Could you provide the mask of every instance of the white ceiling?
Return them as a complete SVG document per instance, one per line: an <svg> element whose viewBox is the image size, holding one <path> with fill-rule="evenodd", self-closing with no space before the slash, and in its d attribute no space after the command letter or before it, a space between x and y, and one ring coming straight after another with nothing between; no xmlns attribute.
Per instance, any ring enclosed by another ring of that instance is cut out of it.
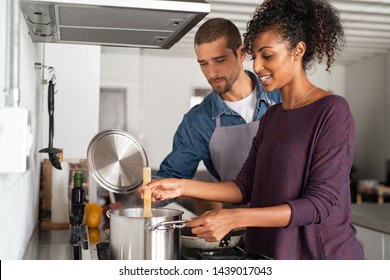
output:
<svg viewBox="0 0 390 280"><path fill-rule="evenodd" d="M337 59L338 63L346 64L352 62L357 61L380 54L390 53L390 0L380 0L376 1L370 0L330 0L340 12L345 34L346 34L347 45ZM170 50L175 51L193 54L193 39L195 32L202 23L209 18L218 17L223 17L232 20L238 27L243 35L245 32L246 24L250 19L257 5L261 3L261 0L242 0L238 1L230 0L206 0L211 6L211 11L209 15L196 26L175 45Z"/></svg>

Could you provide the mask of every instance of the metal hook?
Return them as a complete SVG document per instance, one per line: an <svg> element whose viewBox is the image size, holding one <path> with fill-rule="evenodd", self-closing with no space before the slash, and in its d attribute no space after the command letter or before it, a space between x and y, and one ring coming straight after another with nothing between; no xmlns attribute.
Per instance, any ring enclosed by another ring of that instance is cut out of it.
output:
<svg viewBox="0 0 390 280"><path fill-rule="evenodd" d="M56 72L55 67L51 66L44 65L41 63L38 62L34 63L34 68L40 70L43 68L43 69L47 69L48 73L48 79L43 79L42 82L44 84L46 84L51 81L54 83L52 84L56 84Z"/></svg>
<svg viewBox="0 0 390 280"><path fill-rule="evenodd" d="M48 68L48 73L49 77L48 81L50 82L51 81L54 83L52 84L56 84L56 72L54 67L50 66Z"/></svg>

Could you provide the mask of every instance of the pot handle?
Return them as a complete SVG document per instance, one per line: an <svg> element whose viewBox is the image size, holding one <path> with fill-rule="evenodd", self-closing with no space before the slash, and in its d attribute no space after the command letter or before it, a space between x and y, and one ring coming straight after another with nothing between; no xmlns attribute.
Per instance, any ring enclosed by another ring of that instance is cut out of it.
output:
<svg viewBox="0 0 390 280"><path fill-rule="evenodd" d="M231 240L232 235L232 231L231 231L223 237L219 244L219 247L228 247Z"/></svg>
<svg viewBox="0 0 390 280"><path fill-rule="evenodd" d="M182 228L186 226L187 226L187 220L176 220L174 221L165 221L155 224L157 225L152 225L148 223L145 226L145 231L147 231L151 232L157 230L170 230L178 228Z"/></svg>

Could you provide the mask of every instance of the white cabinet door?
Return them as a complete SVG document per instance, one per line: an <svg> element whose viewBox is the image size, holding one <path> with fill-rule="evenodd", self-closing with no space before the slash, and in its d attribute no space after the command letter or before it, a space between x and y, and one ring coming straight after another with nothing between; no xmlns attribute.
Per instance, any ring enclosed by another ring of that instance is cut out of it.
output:
<svg viewBox="0 0 390 280"><path fill-rule="evenodd" d="M390 260L390 236L389 234L385 234L384 239L384 246L385 244L384 252L385 250L384 255L384 259L386 260Z"/></svg>
<svg viewBox="0 0 390 280"><path fill-rule="evenodd" d="M365 259L370 260L383 260L385 256L384 247L384 238L385 234L380 232L368 229L363 227L357 226L355 224L355 226L357 230L357 237L364 247Z"/></svg>

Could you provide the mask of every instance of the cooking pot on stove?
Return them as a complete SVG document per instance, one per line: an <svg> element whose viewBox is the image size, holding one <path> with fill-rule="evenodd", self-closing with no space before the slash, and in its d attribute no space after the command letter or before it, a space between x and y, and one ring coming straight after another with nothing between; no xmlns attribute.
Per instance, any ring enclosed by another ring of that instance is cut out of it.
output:
<svg viewBox="0 0 390 280"><path fill-rule="evenodd" d="M114 209L107 211L107 215L110 219L110 259L165 260L178 259L180 255L181 243L181 236L180 227L184 226L186 222L181 220L183 212L175 209L152 209L153 218L143 218L143 208L127 208L125 209ZM92 175L99 185L112 192L123 194L132 192L140 187L143 182L143 168L148 165L146 154L142 146L127 132L116 129L102 131L94 136L89 144L87 154L88 165Z"/></svg>
<svg viewBox="0 0 390 280"><path fill-rule="evenodd" d="M109 236L110 248L110 259L119 260L172 260L179 259L181 250L181 228L186 225L186 221L180 219L183 213L181 210L163 208L153 209L153 218L143 218L143 208L128 208L126 209L116 209L110 210L106 213L110 218L110 232Z"/></svg>

